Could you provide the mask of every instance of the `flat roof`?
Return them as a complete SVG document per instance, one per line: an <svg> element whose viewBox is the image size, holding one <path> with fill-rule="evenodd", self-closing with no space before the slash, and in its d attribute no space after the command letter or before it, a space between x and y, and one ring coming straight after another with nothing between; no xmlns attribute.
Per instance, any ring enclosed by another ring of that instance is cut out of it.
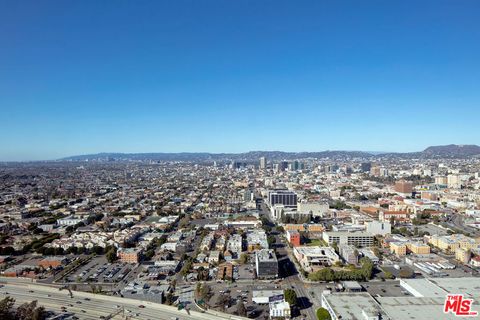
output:
<svg viewBox="0 0 480 320"><path fill-rule="evenodd" d="M404 283L409 287L414 290L422 296L425 297L435 298L436 297L444 299L448 292L438 286L430 281L430 279L420 278L418 279L401 279L401 284ZM409 291L411 290L406 289Z"/></svg>
<svg viewBox="0 0 480 320"><path fill-rule="evenodd" d="M329 236L340 236L359 237L373 237L375 236L371 233L365 232L359 232L353 231L355 232L339 231L328 231L323 233L327 234Z"/></svg>
<svg viewBox="0 0 480 320"><path fill-rule="evenodd" d="M258 250L256 253L256 255L259 261L264 262L273 261L271 262L276 262L277 260L277 258L273 249L261 249L263 250Z"/></svg>
<svg viewBox="0 0 480 320"><path fill-rule="evenodd" d="M278 290L274 289L270 290L258 290L254 289L252 292L252 296L253 298L264 297L269 297L277 295L283 295L284 293L284 291L280 289Z"/></svg>
<svg viewBox="0 0 480 320"><path fill-rule="evenodd" d="M298 252L303 255L310 256L327 256L336 255L336 254L333 248L329 247L315 246L299 246L293 248Z"/></svg>
<svg viewBox="0 0 480 320"><path fill-rule="evenodd" d="M360 282L354 281L343 281L343 283L342 283L345 288L352 289L363 289L363 287L358 283Z"/></svg>
<svg viewBox="0 0 480 320"><path fill-rule="evenodd" d="M455 293L467 295L473 297L480 297L480 278L476 277L466 277L462 278L433 278L429 280L434 283L443 289L450 293L455 294Z"/></svg>
<svg viewBox="0 0 480 320"><path fill-rule="evenodd" d="M402 297L382 297L377 299L377 300L385 311L390 319L395 320L422 320L459 319L452 314L443 314L443 308L446 297L430 298Z"/></svg>
<svg viewBox="0 0 480 320"><path fill-rule="evenodd" d="M358 320L363 320L365 319L361 312L366 312L376 314L382 314L381 319L386 320L391 319L386 316L385 313L369 293L335 293L323 296L335 313L339 319Z"/></svg>

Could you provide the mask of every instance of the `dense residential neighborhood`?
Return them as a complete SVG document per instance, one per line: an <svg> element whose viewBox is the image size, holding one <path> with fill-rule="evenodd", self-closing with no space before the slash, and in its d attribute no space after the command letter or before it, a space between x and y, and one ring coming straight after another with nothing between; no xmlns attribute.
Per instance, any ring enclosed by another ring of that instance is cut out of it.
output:
<svg viewBox="0 0 480 320"><path fill-rule="evenodd" d="M256 161L137 161L98 159L91 161L66 161L46 163L0 164L1 279L3 283L28 283L66 289L74 295L79 292L174 306L183 312L216 312L257 319L314 319L321 314L332 319L358 319L350 314L370 313L379 319L404 319L409 310L400 307L414 302L418 312L409 319L438 319L443 317L443 300L433 292L461 293L478 298L476 286L480 264L480 163L474 159L420 159L408 161L386 158L373 161L361 158L314 159L310 158L285 161L268 160L264 157ZM91 312L79 305L64 305L60 311L73 317ZM0 288L0 295L8 295L6 288ZM106 317L116 312L112 311L98 316Z"/></svg>

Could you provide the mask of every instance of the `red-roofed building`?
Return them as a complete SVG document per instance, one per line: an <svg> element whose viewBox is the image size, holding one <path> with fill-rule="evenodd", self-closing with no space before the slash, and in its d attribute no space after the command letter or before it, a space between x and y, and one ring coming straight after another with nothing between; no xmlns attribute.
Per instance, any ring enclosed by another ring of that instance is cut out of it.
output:
<svg viewBox="0 0 480 320"><path fill-rule="evenodd" d="M476 267L480 267L480 256L476 256L472 258L470 263L471 263L472 266Z"/></svg>
<svg viewBox="0 0 480 320"><path fill-rule="evenodd" d="M379 220L382 222L389 222L392 217L393 217L395 221L399 221L406 222L410 221L410 213L409 213L405 211L381 211L379 215Z"/></svg>

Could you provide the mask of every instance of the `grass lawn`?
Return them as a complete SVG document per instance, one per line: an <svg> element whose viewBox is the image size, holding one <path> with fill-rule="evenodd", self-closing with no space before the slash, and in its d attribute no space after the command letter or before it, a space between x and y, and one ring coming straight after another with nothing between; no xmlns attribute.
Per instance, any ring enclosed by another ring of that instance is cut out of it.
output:
<svg viewBox="0 0 480 320"><path fill-rule="evenodd" d="M311 239L310 242L306 243L306 246L327 246L327 245L324 240L318 239Z"/></svg>

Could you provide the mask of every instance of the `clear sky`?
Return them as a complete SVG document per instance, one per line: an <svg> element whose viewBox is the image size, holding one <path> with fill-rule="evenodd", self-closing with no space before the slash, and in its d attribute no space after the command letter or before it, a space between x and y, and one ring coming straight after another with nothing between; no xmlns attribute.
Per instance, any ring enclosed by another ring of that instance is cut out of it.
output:
<svg viewBox="0 0 480 320"><path fill-rule="evenodd" d="M253 150L314 151L328 150L419 151L430 145L455 143L480 145L480 0L387 1L328 1L234 0L114 1L91 0L79 1L0 1L0 160L22 160L55 159L63 156L101 152L241 152Z"/></svg>

